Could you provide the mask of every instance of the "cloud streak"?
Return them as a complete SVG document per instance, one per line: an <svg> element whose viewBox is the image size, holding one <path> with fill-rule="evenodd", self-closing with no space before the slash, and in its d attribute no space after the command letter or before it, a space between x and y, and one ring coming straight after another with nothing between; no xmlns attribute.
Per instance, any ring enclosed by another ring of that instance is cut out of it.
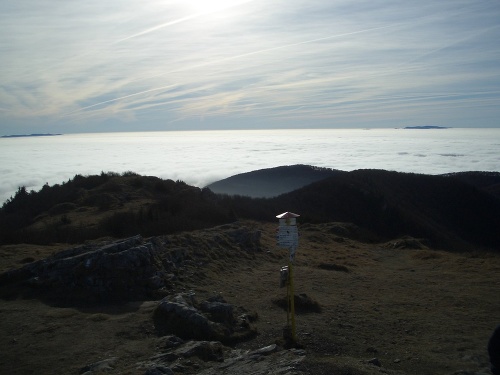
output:
<svg viewBox="0 0 500 375"><path fill-rule="evenodd" d="M121 43L134 38L138 37L157 31L166 27L175 25L179 23L191 20L196 18L200 16L201 14L202 13L197 13L182 18L155 26L148 29L121 39L117 40L116 43Z"/></svg>
<svg viewBox="0 0 500 375"><path fill-rule="evenodd" d="M265 49L229 57L219 60L206 62L198 65L184 67L164 73L149 77L147 78L156 78L171 74L189 71L212 65L217 65L235 60L242 59L251 56L275 51L288 48L327 40L347 36L389 28L397 26L395 25L389 25L370 29L355 31L343 34L333 35L295 43ZM107 100L83 107L71 112L65 114L66 116L95 107L136 96L150 93L156 91L164 90L176 86L175 84L165 86L142 91L116 98ZM188 17L162 25L153 28L120 40L119 42L123 41L152 32L158 29L178 23L193 18L198 15Z"/></svg>
<svg viewBox="0 0 500 375"><path fill-rule="evenodd" d="M180 1L153 1L146 7L127 1L106 3L90 1L85 4L62 4L54 0L41 7L34 0L29 7L0 4L0 52L3 62L0 77L0 133L33 132L39 130L61 132L211 128L249 128L251 123L264 122L267 127L327 126L340 127L392 126L400 124L438 123L448 126L498 126L494 114L499 114L500 67L497 62L500 55L500 6L463 0L438 2L424 1L417 4L402 2L380 4L348 1L302 0L266 2L257 0L242 2L225 9L199 12Z"/></svg>

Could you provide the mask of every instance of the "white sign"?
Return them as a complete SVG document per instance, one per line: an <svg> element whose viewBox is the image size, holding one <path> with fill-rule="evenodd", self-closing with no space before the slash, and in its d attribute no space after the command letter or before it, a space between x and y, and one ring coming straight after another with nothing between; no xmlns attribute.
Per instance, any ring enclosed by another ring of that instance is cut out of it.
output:
<svg viewBox="0 0 500 375"><path fill-rule="evenodd" d="M279 247L292 248L296 249L298 246L298 231L297 226L293 225L280 225L278 228L277 240Z"/></svg>
<svg viewBox="0 0 500 375"><path fill-rule="evenodd" d="M294 217L290 217L292 218L280 218L279 220L279 224L282 225L296 225L296 218Z"/></svg>

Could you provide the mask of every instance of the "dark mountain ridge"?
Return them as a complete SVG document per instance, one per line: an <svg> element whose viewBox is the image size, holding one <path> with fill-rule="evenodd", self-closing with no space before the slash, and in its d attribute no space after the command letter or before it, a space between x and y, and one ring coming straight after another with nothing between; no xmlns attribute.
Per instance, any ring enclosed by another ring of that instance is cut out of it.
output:
<svg viewBox="0 0 500 375"><path fill-rule="evenodd" d="M500 198L500 172L479 172L469 171L467 172L461 172L445 174L443 176L453 177L487 192Z"/></svg>
<svg viewBox="0 0 500 375"><path fill-rule="evenodd" d="M283 166L258 170L250 172L235 175L212 183L207 186L210 190L218 194L241 195L255 198L264 197L272 197L295 190L309 184L335 175L342 172L337 170L306 165L293 165L291 166Z"/></svg>
<svg viewBox="0 0 500 375"><path fill-rule="evenodd" d="M466 248L469 243L499 249L500 243L500 235L497 230L500 226L500 200L488 191L489 184L480 188L455 176L436 176L375 170L357 170L314 183L278 198L285 205L307 217L311 215L311 220L352 222L386 239L404 234L426 238L435 245L445 247ZM472 179L472 173L468 173L467 180Z"/></svg>
<svg viewBox="0 0 500 375"><path fill-rule="evenodd" d="M207 188L201 189L183 183L129 173L124 174L106 173L95 176L78 176L60 185L45 186L38 192L20 188L14 197L7 201L0 210L0 244L19 243L45 244L58 242L79 243L92 239L107 237L121 238L137 234L148 236L172 233L210 227L243 219L273 222L277 214L290 210L301 215L300 224L338 222L351 223L363 234L361 240L375 242L387 241L403 236L416 237L434 247L452 250L500 250L500 199L489 191L500 182L500 173L472 172L437 176L376 170L358 170L350 172L317 169L305 166L291 166L259 171L242 176L253 181L266 181L265 175L276 175L267 180L267 187L272 186L272 181L305 181L324 172L326 177L273 198L250 198L242 195L216 194ZM297 171L304 171L308 178L301 178Z"/></svg>

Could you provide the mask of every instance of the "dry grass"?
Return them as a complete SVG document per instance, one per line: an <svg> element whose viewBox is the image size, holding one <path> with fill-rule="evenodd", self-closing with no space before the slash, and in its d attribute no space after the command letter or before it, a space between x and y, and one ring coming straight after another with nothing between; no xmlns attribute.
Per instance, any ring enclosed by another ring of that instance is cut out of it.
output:
<svg viewBox="0 0 500 375"><path fill-rule="evenodd" d="M25 264L31 261L36 261L47 257L57 252L72 246L65 244L57 244L49 246L26 244L15 244L13 245L6 245L0 246L0 272L4 272L13 269L22 267Z"/></svg>
<svg viewBox="0 0 500 375"><path fill-rule="evenodd" d="M297 339L304 346L308 357L302 368L312 374L364 374L379 373L379 368L366 363L375 356L379 359L385 372L401 374L452 374L460 370L487 372L486 343L491 332L498 323L500 256L489 254L457 254L430 250L394 249L381 245L364 243L345 237L340 241L337 235L309 225L302 232L295 264L295 294L304 293L319 305L321 312L305 312L297 315ZM109 357L118 357L114 374L141 373L134 364L146 360L155 353L158 340L154 332L152 313L156 305L154 301L82 310L50 307L36 300L20 300L0 301L0 329L3 334L0 346L0 373L19 374L76 373L86 365ZM270 344L281 338L287 312L272 302L283 298L287 290L279 288L279 268L287 263L287 252L275 246L274 225L253 223L263 231L263 251L253 259L222 258L214 255L212 263L201 270L206 277L201 284L185 283L184 290L194 290L199 299L221 293L228 302L258 312L259 320L255 323L259 333L255 339L237 345L243 348L256 348ZM29 256L42 257L55 249L19 245L0 249L0 270L19 266L21 260Z"/></svg>

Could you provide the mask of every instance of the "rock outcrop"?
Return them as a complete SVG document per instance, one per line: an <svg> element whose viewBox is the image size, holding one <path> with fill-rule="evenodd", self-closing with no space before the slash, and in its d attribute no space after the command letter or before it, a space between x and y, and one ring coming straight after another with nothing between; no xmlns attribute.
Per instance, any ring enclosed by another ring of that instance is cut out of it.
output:
<svg viewBox="0 0 500 375"><path fill-rule="evenodd" d="M256 331L251 324L257 317L256 313L249 313L242 307L236 307L228 303L220 295L198 304L193 294L179 294L173 297L167 297L163 299L155 310L153 318L156 330L159 335L175 335L185 339L210 340L220 341L226 344L244 340L255 336Z"/></svg>
<svg viewBox="0 0 500 375"><path fill-rule="evenodd" d="M10 271L1 275L0 284L18 283L31 288L31 292L40 294L57 304L66 305L83 305L139 299L148 295L165 285L167 275L153 243L144 241L139 235L126 239L110 243L97 248L89 246L82 246L62 251L48 258L29 264L18 270Z"/></svg>
<svg viewBox="0 0 500 375"><path fill-rule="evenodd" d="M258 375L274 374L291 375L299 375L305 373L300 370L300 364L305 358L306 351L300 349L292 349L286 350L274 344L254 350L232 349L216 341L194 341L190 340L182 343L173 348L163 349L148 361L137 364L137 368L146 368L144 375L149 375L183 373L193 373L205 375L216 375L220 374L233 375L249 374ZM182 339L171 336L167 339L177 342Z"/></svg>
<svg viewBox="0 0 500 375"><path fill-rule="evenodd" d="M196 237L188 233L178 235L154 237L145 239L138 235L109 243L83 245L63 251L45 259L27 264L21 268L0 274L0 296L4 298L16 298L22 296L41 298L54 305L67 306L82 306L161 298L169 294L181 281L195 277L202 277L202 268L214 260L226 257L251 257L253 252L260 251L260 232L236 224L200 231ZM224 306L214 302L206 306L217 319L221 319L232 312L224 310Z"/></svg>

